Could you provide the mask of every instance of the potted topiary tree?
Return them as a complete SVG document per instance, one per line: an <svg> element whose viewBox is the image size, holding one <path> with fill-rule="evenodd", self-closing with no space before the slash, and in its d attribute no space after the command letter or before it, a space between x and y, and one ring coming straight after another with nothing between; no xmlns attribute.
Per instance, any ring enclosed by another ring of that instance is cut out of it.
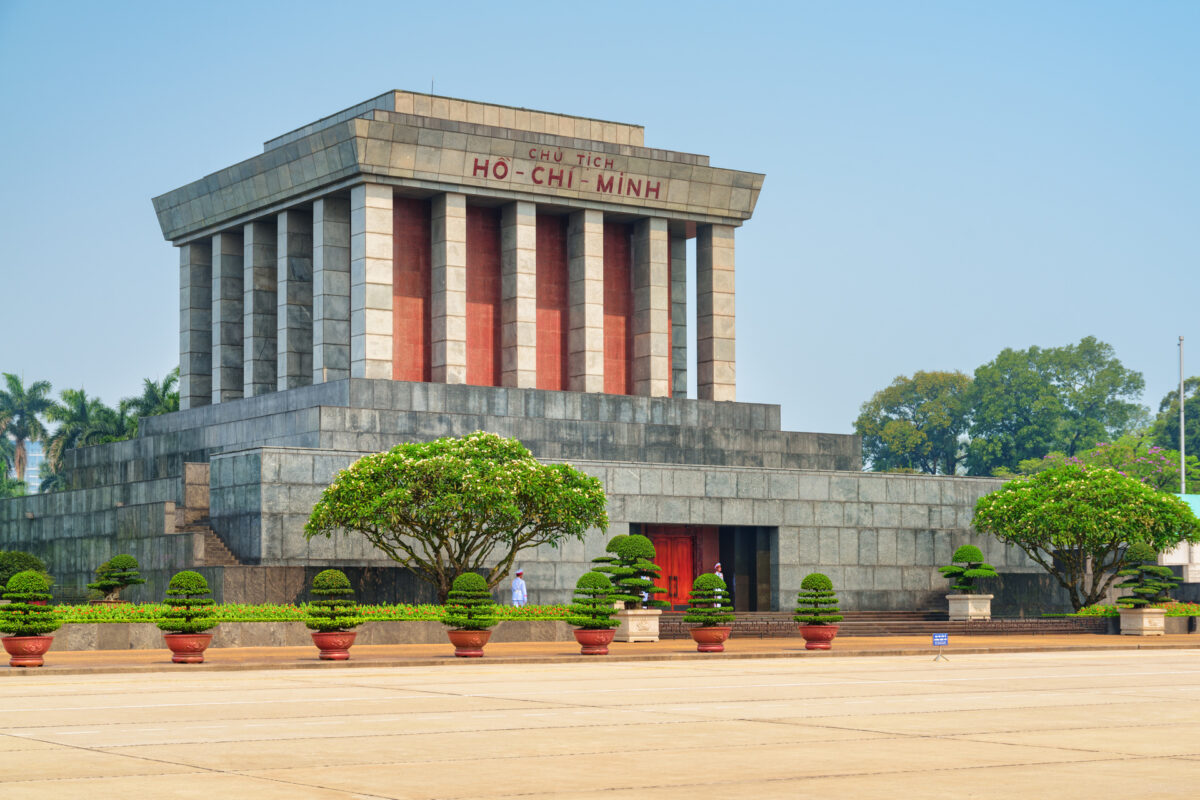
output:
<svg viewBox="0 0 1200 800"><path fill-rule="evenodd" d="M8 603L0 606L0 632L11 634L0 640L10 656L10 667L42 666L44 662L43 656L51 646L53 639L49 634L58 629L60 624L54 617L54 611L45 603L51 598L49 583L43 574L29 569L9 577L3 597Z"/></svg>
<svg viewBox="0 0 1200 800"><path fill-rule="evenodd" d="M986 620L991 618L990 605L994 595L977 593L976 581L980 579L999 577L992 565L985 563L982 551L976 545L962 545L954 551L951 565L940 567L939 571L953 582L951 587L956 593L947 595L949 610L949 619L953 621L976 620Z"/></svg>
<svg viewBox="0 0 1200 800"><path fill-rule="evenodd" d="M711 573L703 573L694 580L689 596L689 607L683 617L683 622L694 626L690 629L691 637L697 643L697 652L724 652L724 641L730 636L731 624L735 618L728 589L723 579Z"/></svg>
<svg viewBox="0 0 1200 800"><path fill-rule="evenodd" d="M1117 576L1127 578L1116 586L1129 593L1116 600L1120 621L1120 633L1124 635L1163 635L1165 631L1165 609L1155 606L1170 600L1169 592L1178 586L1173 572L1169 567L1157 565L1158 554L1152 546L1144 543L1134 543L1128 547L1124 555L1125 567L1117 572Z"/></svg>
<svg viewBox="0 0 1200 800"><path fill-rule="evenodd" d="M120 600L120 592L129 586L145 584L138 571L140 565L133 556L126 554L119 554L114 556L97 568L96 573L97 578L96 582L87 584L87 588L102 592L105 597L101 600L90 602L112 604L126 602Z"/></svg>
<svg viewBox="0 0 1200 800"><path fill-rule="evenodd" d="M448 636L455 648L455 657L482 657L484 647L490 637L491 629L499 620L484 578L476 573L464 573L455 578L448 596L443 622L452 628L448 632Z"/></svg>
<svg viewBox="0 0 1200 800"><path fill-rule="evenodd" d="M842 620L832 582L826 575L819 573L811 573L804 578L798 595L796 613L793 619L800 624L800 632L806 642L806 650L829 650L838 629L836 623Z"/></svg>
<svg viewBox="0 0 1200 800"><path fill-rule="evenodd" d="M170 606L157 626L164 631L164 639L172 654L172 663L203 663L204 653L211 641L213 635L207 632L219 624L213 617L213 601L209 596L210 590L205 578L199 573L192 571L182 571L172 576L167 589L165 603Z"/></svg>
<svg viewBox="0 0 1200 800"><path fill-rule="evenodd" d="M619 623L614 619L616 613L612 597L615 589L607 575L597 571L591 571L584 574L577 582L574 596L566 621L575 626L574 635L580 646L582 655L608 655L608 644L613 641L615 630Z"/></svg>
<svg viewBox="0 0 1200 800"><path fill-rule="evenodd" d="M353 592L350 582L344 573L335 569L328 569L317 574L312 581L312 593L320 597L307 605L305 623L312 632L311 636L319 651L319 658L323 660L349 660L348 650L352 645L356 636L355 629L363 620L355 614L356 604L352 598Z"/></svg>
<svg viewBox="0 0 1200 800"><path fill-rule="evenodd" d="M618 591L610 597L618 607L617 618L620 624L614 637L616 641L628 642L657 641L659 637L659 620L661 609L670 606L666 601L656 599L652 595L667 591L654 583L661 570L653 561L656 551L651 541L642 534L617 535L609 542L608 550L615 554L608 564L596 567L597 571L609 573Z"/></svg>

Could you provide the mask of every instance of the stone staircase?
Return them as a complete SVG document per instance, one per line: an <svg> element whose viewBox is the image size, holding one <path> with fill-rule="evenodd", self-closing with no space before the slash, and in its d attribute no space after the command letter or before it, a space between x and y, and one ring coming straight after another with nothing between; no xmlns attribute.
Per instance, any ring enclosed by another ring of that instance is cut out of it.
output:
<svg viewBox="0 0 1200 800"><path fill-rule="evenodd" d="M968 634L972 635L1106 633L1109 625L1104 618L1066 618L1060 617L998 618L987 621L949 622L946 612L928 611L843 611L844 620L839 623L838 636L927 636L933 633ZM736 637L751 638L800 637L798 627L789 612L739 613L734 623L732 635ZM660 636L664 639L685 639L691 637L680 613L663 613L660 624Z"/></svg>
<svg viewBox="0 0 1200 800"><path fill-rule="evenodd" d="M184 463L184 504L176 508L175 528L177 532L191 534L193 538L192 554L194 566L241 566L240 562L220 537L209 526L209 463Z"/></svg>

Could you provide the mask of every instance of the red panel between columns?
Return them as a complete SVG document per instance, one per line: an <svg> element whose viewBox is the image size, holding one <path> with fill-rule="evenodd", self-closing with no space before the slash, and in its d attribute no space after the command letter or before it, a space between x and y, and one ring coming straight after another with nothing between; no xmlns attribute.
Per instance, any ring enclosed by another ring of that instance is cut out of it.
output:
<svg viewBox="0 0 1200 800"><path fill-rule="evenodd" d="M467 384L501 386L501 218L499 209L467 206L466 259L466 320Z"/></svg>
<svg viewBox="0 0 1200 800"><path fill-rule="evenodd" d="M431 380L430 344L431 340L431 215L429 202L425 200L395 197L393 201L393 379L398 380L427 382Z"/></svg>
<svg viewBox="0 0 1200 800"><path fill-rule="evenodd" d="M604 267L604 389L607 394L632 394L632 340L631 331L633 308L631 276L631 230L628 224L605 222L603 255Z"/></svg>
<svg viewBox="0 0 1200 800"><path fill-rule="evenodd" d="M568 289L569 283L567 249L568 217L538 214L536 220L536 320L537 336L536 385L538 389L555 390L567 390L569 378L568 361Z"/></svg>

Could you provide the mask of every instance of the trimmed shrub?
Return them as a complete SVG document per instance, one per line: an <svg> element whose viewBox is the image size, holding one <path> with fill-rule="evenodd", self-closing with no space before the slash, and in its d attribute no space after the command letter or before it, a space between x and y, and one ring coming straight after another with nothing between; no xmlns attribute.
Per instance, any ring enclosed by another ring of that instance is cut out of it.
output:
<svg viewBox="0 0 1200 800"><path fill-rule="evenodd" d="M1116 602L1119 607L1129 609L1164 603L1170 601L1169 592L1178 586L1174 573L1169 567L1157 565L1158 552L1146 543L1134 543L1128 547L1124 555L1125 568L1117 572L1117 576L1128 578L1116 586L1130 594L1117 598Z"/></svg>
<svg viewBox="0 0 1200 800"><path fill-rule="evenodd" d="M667 591L653 584L662 570L653 562L656 552L652 542L646 537L639 534L614 536L606 549L615 555L608 559L607 565L597 567L596 571L609 573L617 591L610 596L610 601L623 603L625 608L667 608L671 604L652 595Z"/></svg>
<svg viewBox="0 0 1200 800"><path fill-rule="evenodd" d="M498 622L497 613L487 586L487 581L476 573L464 573L455 578L448 596L443 622L454 630L488 630Z"/></svg>
<svg viewBox="0 0 1200 800"><path fill-rule="evenodd" d="M319 573L313 578L312 593L320 598L308 603L305 624L308 628L319 632L350 631L364 621L356 615L357 604L353 599L353 591L350 582L344 573L334 568Z"/></svg>
<svg viewBox="0 0 1200 800"><path fill-rule="evenodd" d="M982 551L977 546L968 544L959 547L954 552L951 565L940 567L939 570L944 576L952 581L952 590L965 594L977 594L975 583L977 579L998 577L998 574L992 565L985 563Z"/></svg>
<svg viewBox="0 0 1200 800"><path fill-rule="evenodd" d="M689 596L689 607L683 617L683 622L700 627L723 626L730 624L735 618L732 606L732 599L725 582L713 573L703 573L694 580Z"/></svg>
<svg viewBox="0 0 1200 800"><path fill-rule="evenodd" d="M142 584L146 582L138 572L139 564L133 556L126 554L117 554L96 569L97 582L87 584L87 588L102 592L107 600L118 600L121 591L129 586Z"/></svg>
<svg viewBox="0 0 1200 800"><path fill-rule="evenodd" d="M0 587L6 586L9 580L18 573L26 571L32 571L40 573L46 577L48 585L53 585L53 580L47 573L47 566L44 561L31 553L20 551L0 551Z"/></svg>
<svg viewBox="0 0 1200 800"><path fill-rule="evenodd" d="M50 600L49 583L42 573L32 570L26 570L15 574L8 579L2 598L11 602L0 606L0 632L20 637L45 635L58 629L61 623L54 618L55 611L48 605L35 604L35 601L44 602Z"/></svg>
<svg viewBox="0 0 1200 800"><path fill-rule="evenodd" d="M832 582L826 575L819 573L811 573L803 579L798 597L794 620L803 625L824 625L837 623L842 620Z"/></svg>
<svg viewBox="0 0 1200 800"><path fill-rule="evenodd" d="M619 624L614 618L616 614L612 597L615 590L609 578L599 571L590 571L581 576L576 585L575 594L566 619L567 623L586 630L608 630L617 628Z"/></svg>
<svg viewBox="0 0 1200 800"><path fill-rule="evenodd" d="M212 607L214 603L211 597L205 597L211 593L209 587L203 575L193 571L181 571L172 577L168 586L165 603L170 607L163 612L164 619L157 623L160 629L169 633L201 633L216 627L219 623L213 617L214 611Z"/></svg>

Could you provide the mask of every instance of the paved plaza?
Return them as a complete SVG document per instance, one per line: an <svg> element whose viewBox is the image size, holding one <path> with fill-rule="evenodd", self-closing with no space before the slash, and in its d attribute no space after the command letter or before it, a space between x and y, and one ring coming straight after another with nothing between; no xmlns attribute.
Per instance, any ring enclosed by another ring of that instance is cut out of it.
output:
<svg viewBox="0 0 1200 800"><path fill-rule="evenodd" d="M196 672L182 666L157 673L70 675L31 672L0 682L0 795L8 799L121 795L146 798L575 798L1024 797L1190 797L1200 782L1200 649L1033 653L954 654L948 663L922 656L510 664L482 661L428 667Z"/></svg>

